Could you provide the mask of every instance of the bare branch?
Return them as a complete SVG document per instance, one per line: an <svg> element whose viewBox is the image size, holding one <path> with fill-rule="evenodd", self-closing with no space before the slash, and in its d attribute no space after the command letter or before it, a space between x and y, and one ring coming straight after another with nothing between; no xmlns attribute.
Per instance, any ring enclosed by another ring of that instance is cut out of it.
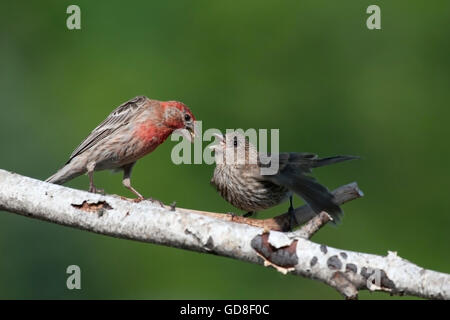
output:
<svg viewBox="0 0 450 320"><path fill-rule="evenodd" d="M298 230L291 233L291 236L295 236L302 237L306 239L309 239L327 223L332 220L331 219L330 215L325 212L321 212L321 213L315 216L304 225Z"/></svg>
<svg viewBox="0 0 450 320"><path fill-rule="evenodd" d="M287 212L273 218L263 219L258 219L248 218L241 216L233 216L230 214L216 213L189 209L177 208L178 211L196 213L223 220L246 224L265 229L277 231L286 231L290 230L291 224L290 226L291 220L290 213ZM336 202L340 205L363 196L362 192L355 181L346 185L340 187L333 191L332 192L335 197ZM317 221L317 216L313 210L307 205L304 205L294 210L296 223L291 227L295 227L309 221L314 221L313 223L317 224L317 230L324 224L329 221ZM309 238L306 230L302 230L299 235L305 238Z"/></svg>
<svg viewBox="0 0 450 320"><path fill-rule="evenodd" d="M124 200L114 196L94 194L47 183L2 170L0 170L0 209L30 217L109 236L146 242L224 256L239 260L273 267L280 272L294 274L321 281L335 288L348 299L356 298L359 290L367 289L387 292L393 294L404 294L427 298L450 299L450 275L425 269L399 257L392 251L386 257L337 249L312 242L302 237L271 230L262 226L257 227L243 223L233 223L229 215L216 220L214 213L206 215L193 210L164 208L148 201L137 203ZM349 189L343 189L348 190L338 197L342 203L356 196L348 194ZM296 210L297 215L310 212L308 208L303 207ZM270 225L281 227L283 223Z"/></svg>

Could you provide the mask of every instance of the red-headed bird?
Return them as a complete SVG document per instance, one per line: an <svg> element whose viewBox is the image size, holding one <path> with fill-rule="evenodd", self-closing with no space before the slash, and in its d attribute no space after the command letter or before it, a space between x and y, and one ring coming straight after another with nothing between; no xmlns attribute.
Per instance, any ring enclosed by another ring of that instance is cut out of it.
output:
<svg viewBox="0 0 450 320"><path fill-rule="evenodd" d="M89 192L96 192L101 191L94 186L93 175L94 171L109 169L123 170L123 185L137 195L140 201L145 198L131 186L130 177L132 169L136 161L151 152L167 139L170 134L177 129L188 129L191 139L195 137L194 126L195 117L187 106L180 102L174 101L163 102L149 99L144 96L139 96L124 103L118 107L99 125L91 133L73 152L64 167L46 180L51 183L62 184L87 172L90 180Z"/></svg>

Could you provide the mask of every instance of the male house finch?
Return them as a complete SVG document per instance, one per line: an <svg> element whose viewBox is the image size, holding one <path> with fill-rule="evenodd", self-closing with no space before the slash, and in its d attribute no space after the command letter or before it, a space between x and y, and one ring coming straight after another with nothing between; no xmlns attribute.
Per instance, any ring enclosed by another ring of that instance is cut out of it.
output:
<svg viewBox="0 0 450 320"><path fill-rule="evenodd" d="M293 212L292 198L293 192L302 197L315 213L326 212L332 217L334 223L339 222L339 215L343 213L340 208L334 201L334 197L327 188L320 184L313 178L308 175L314 168L357 158L353 156L337 156L319 159L317 155L310 153L278 153L278 160L274 156L267 158L271 161L280 161L276 174L265 174L260 170L267 164L261 162L261 156L254 145L249 142L240 132L233 132L223 136L217 135L219 143L210 147L215 151L216 167L211 181L223 198L237 208L248 212L245 216L250 215L254 212L272 207L288 199L290 200L291 219L295 219ZM254 162L249 160L253 158ZM231 161L226 161L231 158Z"/></svg>
<svg viewBox="0 0 450 320"><path fill-rule="evenodd" d="M184 128L188 130L192 139L194 135L194 124L195 118L187 106L180 102L174 101L163 102L155 100L151 100L144 96L139 96L124 103L118 107L99 125L91 133L73 152L64 167L45 181L52 183L61 184L87 172L90 182L89 192L100 192L94 185L93 176L94 171L109 169L120 169L124 170L123 185L137 195L139 200L143 199L142 195L131 186L130 177L132 169L136 161L152 151L162 143L174 130Z"/></svg>

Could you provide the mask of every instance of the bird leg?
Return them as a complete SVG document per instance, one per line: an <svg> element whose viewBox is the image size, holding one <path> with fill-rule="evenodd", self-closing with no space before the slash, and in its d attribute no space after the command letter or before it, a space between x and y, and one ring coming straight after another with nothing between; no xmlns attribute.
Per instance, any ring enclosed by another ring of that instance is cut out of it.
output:
<svg viewBox="0 0 450 320"><path fill-rule="evenodd" d="M231 219L232 222L233 220L237 215L233 212L226 212L226 214L230 215Z"/></svg>
<svg viewBox="0 0 450 320"><path fill-rule="evenodd" d="M132 164L128 164L122 167L124 172L123 178L122 182L124 186L125 187L135 194L138 198L137 199L133 199L133 201L138 202L144 200L144 197L137 191L131 186L131 182L130 178L132 169L135 163L130 163Z"/></svg>
<svg viewBox="0 0 450 320"><path fill-rule="evenodd" d="M154 199L150 197L146 199L136 190L131 186L131 183L130 178L132 169L135 163L131 163L126 165L122 167L124 171L123 181L122 182L124 186L138 196L138 198L137 199L133 199L134 202L139 202L143 200L149 200L152 202L158 202L164 209L164 205L160 200Z"/></svg>
<svg viewBox="0 0 450 320"><path fill-rule="evenodd" d="M250 217L256 212L250 211L246 213L242 216L245 217Z"/></svg>
<svg viewBox="0 0 450 320"><path fill-rule="evenodd" d="M298 222L295 215L295 211L293 205L293 197L292 194L289 198L290 202L290 207L289 205L288 213L290 218L289 227L291 231L292 231L294 227L298 225Z"/></svg>
<svg viewBox="0 0 450 320"><path fill-rule="evenodd" d="M89 183L89 192L94 193L99 193L104 194L104 190L102 189L97 189L94 184L93 177L95 166L95 162L92 162L87 165L87 168L90 185Z"/></svg>

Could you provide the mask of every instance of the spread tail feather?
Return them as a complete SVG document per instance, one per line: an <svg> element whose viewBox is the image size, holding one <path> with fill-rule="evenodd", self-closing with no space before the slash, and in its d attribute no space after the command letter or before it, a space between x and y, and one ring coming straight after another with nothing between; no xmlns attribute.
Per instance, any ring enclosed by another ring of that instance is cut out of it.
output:
<svg viewBox="0 0 450 320"><path fill-rule="evenodd" d="M304 199L313 210L317 214L323 211L327 212L333 219L332 223L336 224L340 222L340 218L343 214L341 208L336 204L334 196L330 192L326 187L320 184L310 177L302 175L296 178L291 189L296 193Z"/></svg>
<svg viewBox="0 0 450 320"><path fill-rule="evenodd" d="M284 186L303 198L316 214L325 211L331 216L335 224L339 222L343 212L336 202L334 197L326 187L317 182L314 178L307 175L314 168L320 167L350 160L359 159L359 157L346 155L342 156L335 156L318 159L317 155L308 153L284 153L280 163L280 169L278 173L274 175L265 175L264 177L276 184Z"/></svg>
<svg viewBox="0 0 450 320"><path fill-rule="evenodd" d="M327 212L332 218L334 224L338 223L343 213L340 207L336 203L334 197L326 187L320 184L313 178L302 174L294 173L287 174L285 173L281 173L267 178L273 182L286 187L291 190L304 199L307 204L311 207L313 211L317 214L323 211Z"/></svg>

